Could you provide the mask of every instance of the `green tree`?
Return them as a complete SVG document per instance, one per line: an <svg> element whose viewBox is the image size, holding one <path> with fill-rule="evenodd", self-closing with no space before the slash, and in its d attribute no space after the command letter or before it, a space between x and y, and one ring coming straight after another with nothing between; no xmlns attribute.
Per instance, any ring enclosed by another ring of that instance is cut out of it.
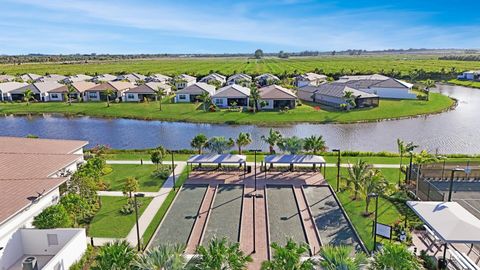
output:
<svg viewBox="0 0 480 270"><path fill-rule="evenodd" d="M230 138L228 139L222 136L217 136L209 139L207 143L206 148L210 150L211 152L219 154L222 154L226 152L231 149L234 145L235 144L234 140Z"/></svg>
<svg viewBox="0 0 480 270"><path fill-rule="evenodd" d="M263 141L269 145L269 151L270 155L273 155L275 153L274 148L282 139L282 136L280 132L271 128L269 131L269 132L268 136L262 135L261 138Z"/></svg>
<svg viewBox="0 0 480 270"><path fill-rule="evenodd" d="M330 246L328 245L323 247L320 251L320 255L323 259L320 263L321 267L326 270L360 270L367 261L365 255L362 253L358 253L354 256L352 256L352 248L349 246Z"/></svg>
<svg viewBox="0 0 480 270"><path fill-rule="evenodd" d="M354 194L354 200L356 200L362 184L363 184L366 177L370 169L370 165L366 162L362 160L358 160L355 164L351 165L350 163L347 171L348 173L346 180L349 187L353 186Z"/></svg>
<svg viewBox="0 0 480 270"><path fill-rule="evenodd" d="M208 139L204 134L200 133L201 134L197 134L192 140L190 144L192 148L196 148L198 150L198 154L202 154L203 148L206 147L208 140Z"/></svg>
<svg viewBox="0 0 480 270"><path fill-rule="evenodd" d="M41 229L65 228L72 227L72 222L66 210L63 205L59 204L57 205L53 205L46 208L38 215L34 217L33 224L36 228Z"/></svg>
<svg viewBox="0 0 480 270"><path fill-rule="evenodd" d="M420 153L416 154L414 158L414 162L417 166L416 189L416 194L418 197L419 186L418 182L419 183L422 167L425 164L436 162L438 161L437 157L429 153L425 150L422 150Z"/></svg>
<svg viewBox="0 0 480 270"><path fill-rule="evenodd" d="M185 269L186 264L186 260L184 256L183 257L184 247L181 245L161 245L147 251L143 254L139 256L134 260L131 267L135 270L180 270Z"/></svg>
<svg viewBox="0 0 480 270"><path fill-rule="evenodd" d="M305 138L304 149L305 151L309 152L313 152L314 155L317 155L318 152L323 152L327 150L326 142L325 141L321 135L319 136L312 135L312 136Z"/></svg>
<svg viewBox="0 0 480 270"><path fill-rule="evenodd" d="M424 82L424 87L425 87L424 91L427 97L427 101L429 101L430 92L430 88L434 88L436 85L434 80L429 79Z"/></svg>
<svg viewBox="0 0 480 270"><path fill-rule="evenodd" d="M402 140L401 139L397 139L397 146L398 152L400 156L400 167L398 179L398 186L400 186L402 169L403 169L403 158L405 154L413 152L415 148L419 147L412 142L406 143Z"/></svg>
<svg viewBox="0 0 480 270"><path fill-rule="evenodd" d="M239 243L229 243L226 238L219 239L213 238L208 244L208 246L199 246L197 249L198 256L194 257L194 265L193 269L200 270L240 270L247 269L247 264L253 260L249 255L245 255L241 249Z"/></svg>
<svg viewBox="0 0 480 270"><path fill-rule="evenodd" d="M105 91L106 99L107 103L107 107L110 107L110 95L111 97L114 93L114 91L112 89L108 88Z"/></svg>
<svg viewBox="0 0 480 270"><path fill-rule="evenodd" d="M130 198L132 198L132 193L137 192L139 189L139 185L138 180L134 177L129 177L127 178L126 178L124 186L122 190L122 192Z"/></svg>
<svg viewBox="0 0 480 270"><path fill-rule="evenodd" d="M304 147L304 139L300 138L296 136L291 136L293 137L282 138L277 144L279 148L282 152L285 152L293 155L298 154L301 152Z"/></svg>
<svg viewBox="0 0 480 270"><path fill-rule="evenodd" d="M369 268L373 270L375 269L396 270L396 269L403 270L419 270L424 269L423 267L415 255L408 250L403 244L387 242L385 242L381 250L379 251L373 256L373 260Z"/></svg>
<svg viewBox="0 0 480 270"><path fill-rule="evenodd" d="M276 243L272 243L271 247L273 250L273 256L271 260L262 262L261 270L311 270L315 269L316 262L310 258L306 260L302 261L301 258L303 256L309 251L308 245L304 244L299 244L295 243L292 239L288 239L286 246L281 246Z"/></svg>
<svg viewBox="0 0 480 270"><path fill-rule="evenodd" d="M67 85L67 90L66 95L68 100L67 101L69 105L70 107L72 103L72 98L71 100L72 95L76 93L76 89L70 84Z"/></svg>
<svg viewBox="0 0 480 270"><path fill-rule="evenodd" d="M263 50L259 49L257 49L254 53L254 57L257 59L261 59L263 56L264 55Z"/></svg>
<svg viewBox="0 0 480 270"><path fill-rule="evenodd" d="M95 258L95 264L90 268L93 270L122 270L129 269L132 263L136 257L136 252L130 245L127 241L123 240L124 241L116 241L112 243L108 243L100 248Z"/></svg>
<svg viewBox="0 0 480 270"><path fill-rule="evenodd" d="M28 90L27 88L23 94L24 94L23 100L26 102L27 106L30 104L30 99L31 101L34 97L34 94L32 90L28 88Z"/></svg>
<svg viewBox="0 0 480 270"><path fill-rule="evenodd" d="M79 220L83 220L87 216L91 210L91 206L86 199L77 194L73 193L69 193L65 195L60 199L60 204L64 207L73 223L74 226L78 226Z"/></svg>
<svg viewBox="0 0 480 270"><path fill-rule="evenodd" d="M250 133L244 132L240 132L237 139L236 138L236 143L238 147L239 154L241 155L242 153L242 147L246 146L252 143L252 139L251 138Z"/></svg>
<svg viewBox="0 0 480 270"><path fill-rule="evenodd" d="M255 114L258 110L258 103L260 99L260 92L258 88L254 85L253 84L250 88L250 98L253 102L253 107L252 105L253 111Z"/></svg>
<svg viewBox="0 0 480 270"><path fill-rule="evenodd" d="M370 169L367 174L360 186L359 190L361 195L364 197L366 203L365 212L366 217L370 214L369 210L369 206L372 198L367 195L374 193L381 195L385 193L389 186L388 182L379 170L375 169Z"/></svg>
<svg viewBox="0 0 480 270"><path fill-rule="evenodd" d="M355 96L354 96L352 91L347 91L349 90L345 91L343 97L345 101L348 106L347 107L348 111L350 108L354 108L356 107Z"/></svg>
<svg viewBox="0 0 480 270"><path fill-rule="evenodd" d="M162 111L162 101L163 99L166 95L166 90L160 87L158 87L157 90L154 90L156 98L159 103L159 110Z"/></svg>
<svg viewBox="0 0 480 270"><path fill-rule="evenodd" d="M162 151L158 150L154 150L151 154L150 158L152 162L152 163L156 164L156 167L158 171L159 165L162 161L164 156L164 153Z"/></svg>
<svg viewBox="0 0 480 270"><path fill-rule="evenodd" d="M202 101L203 111L207 112L207 105L211 104L211 97L209 92L205 91L203 91L201 95L198 96L198 98Z"/></svg>

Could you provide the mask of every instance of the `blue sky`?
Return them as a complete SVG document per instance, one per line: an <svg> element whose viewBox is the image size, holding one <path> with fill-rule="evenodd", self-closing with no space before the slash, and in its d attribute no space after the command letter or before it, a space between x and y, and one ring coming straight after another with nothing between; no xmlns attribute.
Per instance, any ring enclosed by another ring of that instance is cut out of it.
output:
<svg viewBox="0 0 480 270"><path fill-rule="evenodd" d="M423 0L382 1L365 0L349 1L270 0L258 1L190 1L116 0L74 0L0 0L0 54L59 53L218 53L251 52L258 48L271 52L280 51L365 49L370 50L396 48L480 48L480 3L476 1L463 2Z"/></svg>

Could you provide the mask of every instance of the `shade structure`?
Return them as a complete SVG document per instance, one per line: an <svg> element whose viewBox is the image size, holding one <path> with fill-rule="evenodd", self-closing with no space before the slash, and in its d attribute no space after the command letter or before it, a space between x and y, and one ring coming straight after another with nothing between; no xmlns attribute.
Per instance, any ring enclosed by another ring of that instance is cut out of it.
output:
<svg viewBox="0 0 480 270"><path fill-rule="evenodd" d="M264 158L265 163L282 164L304 164L308 165L319 164L324 164L326 163L324 158L320 156L314 155L269 155Z"/></svg>
<svg viewBox="0 0 480 270"><path fill-rule="evenodd" d="M204 154L200 155L195 155L190 157L187 161L187 163L204 163L209 164L207 163L218 164L242 164L246 163L246 156L244 155L222 154Z"/></svg>
<svg viewBox="0 0 480 270"><path fill-rule="evenodd" d="M480 220L473 215L459 204L455 202L427 201L408 201L407 204L428 227L445 243L480 243Z"/></svg>

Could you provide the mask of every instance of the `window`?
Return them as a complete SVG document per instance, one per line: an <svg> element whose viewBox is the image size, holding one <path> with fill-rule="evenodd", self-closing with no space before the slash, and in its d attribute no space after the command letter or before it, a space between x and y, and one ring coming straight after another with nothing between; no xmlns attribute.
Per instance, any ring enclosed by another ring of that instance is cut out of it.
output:
<svg viewBox="0 0 480 270"><path fill-rule="evenodd" d="M128 94L127 97L129 99L135 99L135 98L134 94Z"/></svg>
<svg viewBox="0 0 480 270"><path fill-rule="evenodd" d="M47 238L48 246L55 246L59 244L58 241L58 235L56 234L47 234Z"/></svg>
<svg viewBox="0 0 480 270"><path fill-rule="evenodd" d="M223 99L215 99L215 104L218 105L223 105Z"/></svg>
<svg viewBox="0 0 480 270"><path fill-rule="evenodd" d="M54 93L52 93L51 96L52 99L58 99L58 94Z"/></svg>
<svg viewBox="0 0 480 270"><path fill-rule="evenodd" d="M179 100L186 100L186 95L182 94L181 94L178 96Z"/></svg>
<svg viewBox="0 0 480 270"><path fill-rule="evenodd" d="M89 98L97 98L97 93L95 92L89 92L88 94Z"/></svg>

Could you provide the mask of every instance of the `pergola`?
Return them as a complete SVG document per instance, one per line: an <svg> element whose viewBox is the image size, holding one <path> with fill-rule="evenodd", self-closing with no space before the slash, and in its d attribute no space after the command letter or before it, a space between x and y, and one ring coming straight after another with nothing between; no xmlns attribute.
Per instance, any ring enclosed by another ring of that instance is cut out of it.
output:
<svg viewBox="0 0 480 270"><path fill-rule="evenodd" d="M480 220L468 211L462 206L456 202L430 201L408 201L407 204L417 215L432 231L440 240L444 245L444 260L446 255L446 249L448 244L480 244Z"/></svg>
<svg viewBox="0 0 480 270"><path fill-rule="evenodd" d="M320 156L316 155L290 155L286 154L284 155L269 155L264 158L265 172L265 179L267 172L266 168L267 164L287 164L291 166L295 164L306 165L320 165L320 172L323 166L324 170L324 176L326 172L326 162L324 158Z"/></svg>
<svg viewBox="0 0 480 270"><path fill-rule="evenodd" d="M245 176L246 172L246 157L245 155L223 154L201 154L199 155L194 155L190 157L187 161L187 166L190 165L192 170L193 168L193 164L234 164L243 165L243 173Z"/></svg>

